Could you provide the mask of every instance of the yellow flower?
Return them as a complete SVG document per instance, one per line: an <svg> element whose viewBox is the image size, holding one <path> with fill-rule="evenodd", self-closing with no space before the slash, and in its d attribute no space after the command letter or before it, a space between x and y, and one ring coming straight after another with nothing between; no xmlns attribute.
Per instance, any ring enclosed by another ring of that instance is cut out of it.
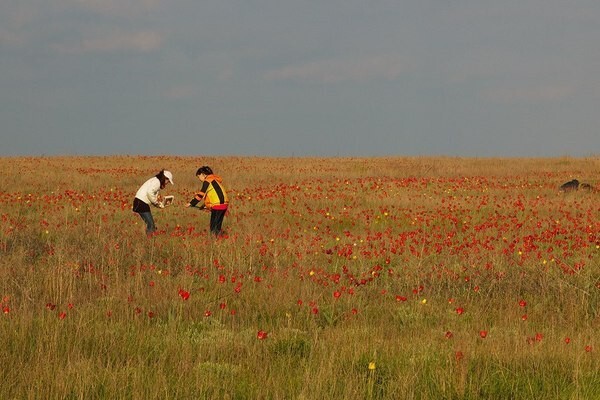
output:
<svg viewBox="0 0 600 400"><path fill-rule="evenodd" d="M375 370L376 366L375 362L369 362L368 369L371 370Z"/></svg>

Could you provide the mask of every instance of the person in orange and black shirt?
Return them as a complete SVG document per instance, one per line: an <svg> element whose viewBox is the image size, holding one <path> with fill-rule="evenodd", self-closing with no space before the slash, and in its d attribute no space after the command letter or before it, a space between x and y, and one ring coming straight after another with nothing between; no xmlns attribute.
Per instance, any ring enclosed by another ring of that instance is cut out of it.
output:
<svg viewBox="0 0 600 400"><path fill-rule="evenodd" d="M198 208L209 210L211 212L210 227L210 232L216 236L221 234L224 217L228 208L229 200L220 176L214 174L211 168L207 166L203 166L196 171L196 176L202 183L201 189L195 196L185 207L193 207L202 201L205 203Z"/></svg>

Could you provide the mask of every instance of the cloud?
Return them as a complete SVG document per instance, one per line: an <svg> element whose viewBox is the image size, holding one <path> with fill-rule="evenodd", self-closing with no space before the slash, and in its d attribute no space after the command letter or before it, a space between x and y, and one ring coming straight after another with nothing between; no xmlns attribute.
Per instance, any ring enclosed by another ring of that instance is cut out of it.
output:
<svg viewBox="0 0 600 400"><path fill-rule="evenodd" d="M160 0L63 0L63 5L69 7L76 6L99 14L117 16L135 16L158 7L160 4Z"/></svg>
<svg viewBox="0 0 600 400"><path fill-rule="evenodd" d="M326 83L337 83L347 81L355 81L359 82L368 81L374 79L381 79L392 80L397 78L408 69L405 60L397 56L377 56L362 59L350 60L335 59L325 60L308 63L301 65L293 65L269 71L263 76L268 80L302 80Z"/></svg>
<svg viewBox="0 0 600 400"><path fill-rule="evenodd" d="M40 17L43 12L32 5L22 4L15 2L9 2L0 4L0 45L15 47L21 47L29 43L33 35L31 27Z"/></svg>
<svg viewBox="0 0 600 400"><path fill-rule="evenodd" d="M195 90L188 86L175 86L170 88L163 92L163 96L169 100L175 100L186 99L194 96Z"/></svg>
<svg viewBox="0 0 600 400"><path fill-rule="evenodd" d="M522 102L550 102L562 100L562 99L573 96L576 91L575 87L571 85L541 85L543 86L531 87L507 88L500 88L490 89L483 92L483 96L487 99L497 102L503 103Z"/></svg>
<svg viewBox="0 0 600 400"><path fill-rule="evenodd" d="M160 48L164 42L164 35L155 30L147 29L133 29L134 23L149 12L155 10L161 5L160 0L58 0L51 2L36 0L30 1L25 0L9 2L0 6L0 44L12 47L41 46L49 46L61 53L72 54L76 53L126 51L149 52ZM127 24L126 28L115 28L115 24L120 21ZM86 16L83 20L72 16Z"/></svg>
<svg viewBox="0 0 600 400"><path fill-rule="evenodd" d="M230 81L234 76L234 69L231 65L227 65L223 67L222 67L218 74L217 75L217 79L220 81Z"/></svg>
<svg viewBox="0 0 600 400"><path fill-rule="evenodd" d="M148 52L156 50L160 48L164 42L164 35L154 31L141 31L137 32L115 32L108 34L97 34L92 37L85 38L76 43L56 44L51 47L62 53L71 54L75 54L93 52L106 52L125 51Z"/></svg>
<svg viewBox="0 0 600 400"><path fill-rule="evenodd" d="M22 33L18 33L8 30L4 30L0 29L0 45L11 46L23 46L27 41L27 36Z"/></svg>
<svg viewBox="0 0 600 400"><path fill-rule="evenodd" d="M6 4L2 4L2 17L1 19L3 27L9 26L12 29L20 29L25 27L40 17L43 13L43 11L31 4L22 4L15 2L9 2Z"/></svg>

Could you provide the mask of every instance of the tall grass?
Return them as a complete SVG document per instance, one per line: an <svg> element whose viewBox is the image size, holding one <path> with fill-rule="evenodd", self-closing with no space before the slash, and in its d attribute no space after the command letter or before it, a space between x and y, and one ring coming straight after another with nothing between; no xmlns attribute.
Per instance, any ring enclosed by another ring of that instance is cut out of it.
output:
<svg viewBox="0 0 600 400"><path fill-rule="evenodd" d="M600 159L325 158L191 157L44 157L0 159L4 182L0 194L0 334L4 341L0 356L0 399L44 398L55 399L129 398L134 399L312 399L335 398L395 399L600 399L599 329L600 325L600 192L558 193L559 184L574 178L600 186ZM216 240L208 235L208 214L183 207L198 188L194 173L199 165L210 165L226 182L232 203L224 224L227 237ZM160 234L147 240L142 220L129 209L138 186L163 167L172 170L176 184L163 193L176 195L176 205L154 213Z"/></svg>

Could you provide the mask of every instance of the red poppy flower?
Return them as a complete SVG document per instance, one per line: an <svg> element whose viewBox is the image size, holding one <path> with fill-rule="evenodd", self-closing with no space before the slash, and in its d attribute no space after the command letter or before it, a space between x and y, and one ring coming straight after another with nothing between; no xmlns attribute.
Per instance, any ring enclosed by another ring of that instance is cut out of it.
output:
<svg viewBox="0 0 600 400"><path fill-rule="evenodd" d="M479 333L480 337L482 338L486 338L488 333L486 330L481 330Z"/></svg>
<svg viewBox="0 0 600 400"><path fill-rule="evenodd" d="M541 342L543 338L543 334L541 333L536 333L535 338L535 339L537 342Z"/></svg>
<svg viewBox="0 0 600 400"><path fill-rule="evenodd" d="M190 296L190 294L189 292L182 289L180 289L178 293L180 297L184 300L188 300Z"/></svg>
<svg viewBox="0 0 600 400"><path fill-rule="evenodd" d="M257 337L259 340L263 340L267 338L268 337L268 333L262 330L259 330L257 333Z"/></svg>
<svg viewBox="0 0 600 400"><path fill-rule="evenodd" d="M519 306L523 308L526 307L527 304L525 300L520 300L519 302Z"/></svg>

